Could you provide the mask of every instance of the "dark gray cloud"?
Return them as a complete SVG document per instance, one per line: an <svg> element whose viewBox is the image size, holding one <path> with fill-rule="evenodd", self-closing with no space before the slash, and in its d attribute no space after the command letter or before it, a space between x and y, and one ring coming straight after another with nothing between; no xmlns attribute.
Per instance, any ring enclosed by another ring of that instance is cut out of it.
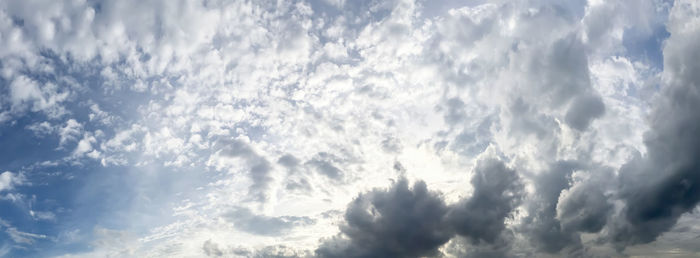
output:
<svg viewBox="0 0 700 258"><path fill-rule="evenodd" d="M236 207L232 210L223 216L234 223L234 227L240 230L253 234L274 236L288 231L297 226L313 225L316 221L314 219L307 217L289 216L273 217L262 215L253 214L249 209L241 207Z"/></svg>
<svg viewBox="0 0 700 258"><path fill-rule="evenodd" d="M330 178L336 180L340 180L342 177L342 171L331 163L331 162L323 160L314 159L308 163L316 167L317 172Z"/></svg>
<svg viewBox="0 0 700 258"><path fill-rule="evenodd" d="M613 206L606 192L611 185L610 179L615 177L611 168L598 168L586 163L575 161L558 161L550 165L548 170L538 175L533 179L536 192L528 201L528 215L519 227L520 231L538 252L575 257L588 257L594 255L582 244L580 236L581 232L590 233L596 233L601 232L608 222L613 210Z"/></svg>
<svg viewBox="0 0 700 258"><path fill-rule="evenodd" d="M518 97L510 104L508 112L512 115L511 126L511 132L517 133L532 134L536 135L540 140L547 137L552 133L550 128L556 128L556 121L551 117L536 112L535 106Z"/></svg>
<svg viewBox="0 0 700 258"><path fill-rule="evenodd" d="M342 234L328 239L316 250L316 254L321 257L415 257L436 255L439 247L448 241L452 235L451 231L445 223L445 218L448 208L438 194L428 191L425 183L421 181L417 182L410 189L406 179L399 179L392 187L386 190L376 189L368 193L362 194L349 204L345 214L345 223L340 227Z"/></svg>
<svg viewBox="0 0 700 258"><path fill-rule="evenodd" d="M465 103L461 99L457 98L452 98L447 100L446 104L447 108L446 113L444 117L445 122L450 125L461 123L467 116L465 110L464 111Z"/></svg>
<svg viewBox="0 0 700 258"><path fill-rule="evenodd" d="M381 143L382 150L383 150L388 153L399 153L402 151L403 147L399 139L398 139L394 137L388 136Z"/></svg>
<svg viewBox="0 0 700 258"><path fill-rule="evenodd" d="M300 164L300 160L298 159L294 156L290 154L286 154L284 155L278 159L278 163L282 165L287 168L291 169L295 168Z"/></svg>
<svg viewBox="0 0 700 258"><path fill-rule="evenodd" d="M306 164L312 166L318 173L328 177L329 178L335 180L342 180L344 175L342 170L333 164L342 161L337 157L329 153L323 152L319 152L315 157L310 160L306 162Z"/></svg>
<svg viewBox="0 0 700 258"><path fill-rule="evenodd" d="M536 191L533 197L529 199L528 210L528 215L523 221L522 228L523 232L537 250L548 253L556 253L565 248L571 246L577 247L580 243L578 236L571 231L562 229L560 222L556 219L557 211L557 206L561 192L569 187L569 181L572 173L582 166L574 162L566 161L560 161L551 165L548 171L537 176L534 180L534 184Z"/></svg>
<svg viewBox="0 0 700 258"><path fill-rule="evenodd" d="M600 231L606 224L613 207L611 203L608 201L609 197L604 194L606 183L604 182L606 178L613 178L613 174L606 171L599 171L592 179L574 184L571 188L561 193L557 207L557 218L560 222L561 228L564 232L580 232L595 233Z"/></svg>
<svg viewBox="0 0 700 258"><path fill-rule="evenodd" d="M471 182L474 186L474 192L472 196L452 206L446 206L439 193L428 191L425 182L419 181L410 189L405 178L400 179L387 190L376 189L368 193L362 194L350 203L345 213L345 222L340 226L341 234L325 240L315 252L319 257L415 257L440 255L438 249L456 234L469 238L472 246L478 247L464 253L496 254L506 254L510 238L501 236L506 228L505 221L519 204L522 197L522 183L514 170L508 168L500 161L493 159L479 161Z"/></svg>
<svg viewBox="0 0 700 258"><path fill-rule="evenodd" d="M222 250L220 250L218 244L215 243L210 240L206 240L208 241L205 241L202 247L202 249L207 256L218 257L223 255L224 254Z"/></svg>
<svg viewBox="0 0 700 258"><path fill-rule="evenodd" d="M550 101L553 106L558 106L564 104L572 98L590 89L589 70L585 46L577 36L572 34L557 40L549 46L547 55L543 63L537 66L533 66L533 69L538 69L545 68L545 70L534 71L542 74L543 83L540 89L545 95L546 101Z"/></svg>
<svg viewBox="0 0 700 258"><path fill-rule="evenodd" d="M288 179L285 186L285 189L292 191L301 191L306 192L312 190L311 184L309 182L306 178L299 178L297 179Z"/></svg>
<svg viewBox="0 0 700 258"><path fill-rule="evenodd" d="M516 256L512 252L511 242L513 241L513 234L503 234L503 237L499 238L495 243L487 245L476 243L469 239L462 237L457 237L444 246L444 251L447 257L474 258L495 258L518 257L525 257L521 254Z"/></svg>
<svg viewBox="0 0 700 258"><path fill-rule="evenodd" d="M668 25L671 35L664 46L664 75L668 83L657 100L650 119L650 130L645 136L646 156L639 155L620 169L620 197L626 204L622 218L614 225L611 235L613 241L620 250L631 244L649 243L676 224L680 216L693 210L700 200L700 63L696 60L700 60L700 29L697 25L697 19L691 19L692 13L680 12L677 16L673 16ZM686 8L680 5L673 8Z"/></svg>
<svg viewBox="0 0 700 258"><path fill-rule="evenodd" d="M551 43L536 46L529 55L524 53L525 59L514 61L525 65L523 83L531 84L531 88L526 92L517 92L512 96L513 100L508 106L512 116L511 130L515 132L533 133L542 139L548 136L554 136L559 127L553 114L542 111L549 110L567 110L561 119L569 126L581 131L586 130L594 120L601 117L605 112L605 105L595 89L591 87L589 64L585 45L577 34L568 34L553 39Z"/></svg>
<svg viewBox="0 0 700 258"><path fill-rule="evenodd" d="M505 228L505 220L520 203L522 196L522 192L523 186L519 177L514 170L508 168L500 161L493 159L480 160L474 171L475 172L471 182L474 188L473 194L470 198L455 205L450 211L448 215L449 224L454 228L457 234L467 237L476 242L483 241L487 243L493 243L498 239Z"/></svg>
<svg viewBox="0 0 700 258"><path fill-rule="evenodd" d="M297 173L301 162L298 158L290 154L286 154L278 159L277 163L287 168L288 173L286 179L284 180L285 184L285 189L292 191L298 191L307 192L311 190L312 188L310 183L306 176L300 173Z"/></svg>
<svg viewBox="0 0 700 258"><path fill-rule="evenodd" d="M579 96L574 99L565 116L565 122L571 127L581 131L587 129L593 120L602 116L605 112L605 106L599 96Z"/></svg>
<svg viewBox="0 0 700 258"><path fill-rule="evenodd" d="M246 143L238 140L229 141L219 142L218 145L224 145L221 149L221 154L232 157L244 158L250 167L250 171L249 176L253 183L249 189L249 193L250 197L259 202L265 202L268 198L267 194L270 184L273 179L270 175L272 167L269 161L264 157L258 154Z"/></svg>

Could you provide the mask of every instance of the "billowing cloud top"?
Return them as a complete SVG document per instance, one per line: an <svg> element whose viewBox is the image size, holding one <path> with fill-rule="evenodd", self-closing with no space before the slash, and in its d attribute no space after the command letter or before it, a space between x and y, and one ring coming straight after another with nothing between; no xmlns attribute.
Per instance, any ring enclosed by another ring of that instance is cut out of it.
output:
<svg viewBox="0 0 700 258"><path fill-rule="evenodd" d="M408 0L192 1L29 1L0 1L0 238L0 257L619 257L645 255L652 257L698 257L699 215L700 192L700 3L692 0L570 1L541 0L497 1Z"/></svg>

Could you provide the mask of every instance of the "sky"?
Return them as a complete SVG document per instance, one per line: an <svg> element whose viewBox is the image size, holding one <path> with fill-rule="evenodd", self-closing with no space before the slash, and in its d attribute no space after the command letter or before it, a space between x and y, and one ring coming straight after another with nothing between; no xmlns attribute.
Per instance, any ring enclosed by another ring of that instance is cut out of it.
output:
<svg viewBox="0 0 700 258"><path fill-rule="evenodd" d="M700 67L700 2L692 0L567 1L549 0L300 0L296 1L179 0L127 1L107 0L0 0L0 257L700 257Z"/></svg>

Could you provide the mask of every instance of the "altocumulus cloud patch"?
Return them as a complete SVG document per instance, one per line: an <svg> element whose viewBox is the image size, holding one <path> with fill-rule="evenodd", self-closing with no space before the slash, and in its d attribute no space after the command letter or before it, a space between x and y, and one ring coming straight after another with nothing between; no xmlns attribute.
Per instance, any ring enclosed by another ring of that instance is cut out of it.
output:
<svg viewBox="0 0 700 258"><path fill-rule="evenodd" d="M700 188L700 105L700 4L690 0L576 1L435 1L413 0L371 1L304 0L298 1L9 1L0 1L0 243L0 256L15 257L556 257L698 256Z"/></svg>

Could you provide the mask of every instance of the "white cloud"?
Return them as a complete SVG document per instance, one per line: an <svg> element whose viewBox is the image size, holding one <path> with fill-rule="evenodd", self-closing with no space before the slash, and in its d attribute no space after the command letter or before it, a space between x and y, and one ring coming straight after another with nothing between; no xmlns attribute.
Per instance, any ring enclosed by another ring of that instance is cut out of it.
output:
<svg viewBox="0 0 700 258"><path fill-rule="evenodd" d="M0 229L4 228L5 231L10 237L14 243L22 245L29 245L33 244L36 240L41 239L46 239L47 235L30 233L21 231L14 227L5 220L0 219Z"/></svg>
<svg viewBox="0 0 700 258"><path fill-rule="evenodd" d="M36 82L24 76L20 76L12 81L10 85L11 99L13 108L21 109L23 105L28 105L32 110L36 111L41 109L46 106L46 101L43 97L39 88Z"/></svg>
<svg viewBox="0 0 700 258"><path fill-rule="evenodd" d="M72 154L73 157L80 157L84 155L85 153L89 157L96 159L99 157L99 152L95 151L93 151L93 147L92 146L96 141L95 137L88 133L84 133L83 137L77 144L77 145L73 151Z"/></svg>
<svg viewBox="0 0 700 258"><path fill-rule="evenodd" d="M56 216L53 212L47 211L38 211L30 210L29 212L32 217L37 220L41 220L54 221L56 220Z"/></svg>
<svg viewBox="0 0 700 258"><path fill-rule="evenodd" d="M66 112L60 104L68 98L69 92L65 90L59 90L58 86L52 83L46 83L42 85L36 81L23 75L20 75L12 80L9 86L11 106L14 113L20 114L26 110L34 112L43 112L50 117L54 118L59 117Z"/></svg>
<svg viewBox="0 0 700 258"><path fill-rule="evenodd" d="M48 122L47 121L43 121L43 122L33 124L26 127L28 129L32 131L38 136L43 136L51 134L54 130L54 127Z"/></svg>
<svg viewBox="0 0 700 258"><path fill-rule="evenodd" d="M59 144L59 148L73 141L77 140L81 133L83 128L82 124L81 124L74 119L70 119L66 121L65 126L58 129L59 137L60 135Z"/></svg>
<svg viewBox="0 0 700 258"><path fill-rule="evenodd" d="M0 191L4 191L11 190L16 186L18 185L22 185L25 181L25 177L21 174L14 173L9 171L6 171L0 174Z"/></svg>

